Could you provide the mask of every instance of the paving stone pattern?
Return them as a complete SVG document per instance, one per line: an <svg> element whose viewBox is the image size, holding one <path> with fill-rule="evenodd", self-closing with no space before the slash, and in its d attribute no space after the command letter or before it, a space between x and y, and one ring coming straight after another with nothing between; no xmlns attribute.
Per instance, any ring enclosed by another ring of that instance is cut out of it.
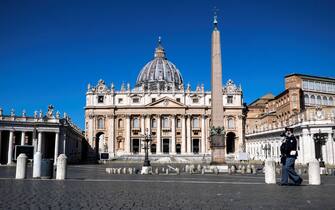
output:
<svg viewBox="0 0 335 210"><path fill-rule="evenodd" d="M269 185L264 184L264 175L182 175L178 176L174 175L145 176L141 175L107 175L104 171L104 166L83 165L83 166L69 166L69 179L64 181L50 180L20 180L10 179L10 176L15 175L15 168L0 167L0 209L126 209L334 209L335 177L331 176L322 177L323 184L319 186L308 186L306 182L301 187Z"/></svg>

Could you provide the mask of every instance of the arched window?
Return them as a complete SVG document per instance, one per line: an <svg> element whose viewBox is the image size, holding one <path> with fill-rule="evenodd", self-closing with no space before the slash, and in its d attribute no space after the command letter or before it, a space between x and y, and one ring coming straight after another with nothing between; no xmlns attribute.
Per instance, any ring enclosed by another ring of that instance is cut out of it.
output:
<svg viewBox="0 0 335 210"><path fill-rule="evenodd" d="M193 123L192 127L195 128L199 128L199 118L197 117L193 117L192 125Z"/></svg>
<svg viewBox="0 0 335 210"><path fill-rule="evenodd" d="M118 119L118 128L123 128L123 120L122 119Z"/></svg>
<svg viewBox="0 0 335 210"><path fill-rule="evenodd" d="M104 129L104 119L103 118L99 118L98 121L98 129Z"/></svg>
<svg viewBox="0 0 335 210"><path fill-rule="evenodd" d="M231 129L235 128L234 121L234 119L233 118L229 118L228 121L228 128Z"/></svg>
<svg viewBox="0 0 335 210"><path fill-rule="evenodd" d="M328 105L328 100L326 96L323 96L322 103L322 105Z"/></svg>
<svg viewBox="0 0 335 210"><path fill-rule="evenodd" d="M162 122L163 128L169 128L170 127L169 124L169 118L167 117L163 117Z"/></svg>
<svg viewBox="0 0 335 210"><path fill-rule="evenodd" d="M305 104L309 104L310 103L310 99L308 94L305 94L304 96L304 100Z"/></svg>
<svg viewBox="0 0 335 210"><path fill-rule="evenodd" d="M314 105L315 103L315 96L313 94L310 98L310 104Z"/></svg>
<svg viewBox="0 0 335 210"><path fill-rule="evenodd" d="M331 106L335 105L334 104L334 102L332 97L330 97L329 100L328 104Z"/></svg>
<svg viewBox="0 0 335 210"><path fill-rule="evenodd" d="M317 96L317 105L321 105L321 96Z"/></svg>
<svg viewBox="0 0 335 210"><path fill-rule="evenodd" d="M139 128L139 118L138 117L134 117L133 120L133 128Z"/></svg>
<svg viewBox="0 0 335 210"><path fill-rule="evenodd" d="M152 119L151 122L151 126L152 128L156 128L157 126L156 119Z"/></svg>

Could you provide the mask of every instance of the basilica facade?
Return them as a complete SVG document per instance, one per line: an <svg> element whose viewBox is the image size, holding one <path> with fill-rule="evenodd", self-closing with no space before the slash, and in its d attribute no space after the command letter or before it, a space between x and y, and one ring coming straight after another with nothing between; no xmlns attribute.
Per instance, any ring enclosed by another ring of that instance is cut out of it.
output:
<svg viewBox="0 0 335 210"><path fill-rule="evenodd" d="M177 67L167 59L164 49L159 39L158 45L155 50L153 59L145 65L139 72L135 86L131 87L129 83L123 84L118 91L113 84L107 85L104 80L99 80L97 84L93 86L89 85L86 94L85 119L85 132L86 138L98 157L103 153L109 153L109 159L116 158L140 158L144 156L143 141L145 134L150 134L151 140L149 153L151 158L169 157L191 159L197 158L201 159L209 158L211 153L210 140L211 112L211 91L206 91L204 85L200 85L193 89L188 85L184 85L183 77ZM242 117L243 103L242 90L240 86L236 86L232 80L228 80L222 89L222 98L223 104L222 111L224 115L226 155L228 159L236 159L237 153L243 149L243 121Z"/></svg>

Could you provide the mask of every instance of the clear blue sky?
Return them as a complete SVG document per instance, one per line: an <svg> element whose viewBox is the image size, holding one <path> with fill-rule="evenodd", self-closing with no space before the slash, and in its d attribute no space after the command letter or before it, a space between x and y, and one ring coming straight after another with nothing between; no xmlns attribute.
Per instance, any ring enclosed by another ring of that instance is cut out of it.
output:
<svg viewBox="0 0 335 210"><path fill-rule="evenodd" d="M120 1L54 0L27 1L0 0L0 105L7 115L12 107L20 115L22 109L26 109L29 115L33 115L33 110L46 109L48 104L53 104L57 110L68 113L77 125L84 127L85 92L88 83L95 84L102 77L109 85L112 81L119 90L121 82L130 82L133 86L140 70L148 61L152 59L158 36L162 36L168 59L178 66L186 83L190 82L193 88L198 84L205 83L205 89L210 90L210 42L212 26L213 6L219 7L219 28L221 32L223 67L223 82L230 79L242 85L245 102L249 103L268 92L279 93L284 89L284 75L291 73L301 73L322 76L335 77L335 0L269 0L191 1L140 1L124 0Z"/></svg>

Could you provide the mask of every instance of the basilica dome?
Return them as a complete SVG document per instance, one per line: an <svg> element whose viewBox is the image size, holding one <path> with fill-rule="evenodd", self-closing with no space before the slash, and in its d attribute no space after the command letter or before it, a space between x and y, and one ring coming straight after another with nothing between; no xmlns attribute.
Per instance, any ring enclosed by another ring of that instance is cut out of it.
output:
<svg viewBox="0 0 335 210"><path fill-rule="evenodd" d="M146 90L173 90L171 89L177 90L181 89L183 85L183 80L181 75L179 71L175 65L166 58L165 51L161 44L161 40L159 38L158 45L155 50L154 59L147 63L142 69L139 74L137 78L136 86L144 88Z"/></svg>

